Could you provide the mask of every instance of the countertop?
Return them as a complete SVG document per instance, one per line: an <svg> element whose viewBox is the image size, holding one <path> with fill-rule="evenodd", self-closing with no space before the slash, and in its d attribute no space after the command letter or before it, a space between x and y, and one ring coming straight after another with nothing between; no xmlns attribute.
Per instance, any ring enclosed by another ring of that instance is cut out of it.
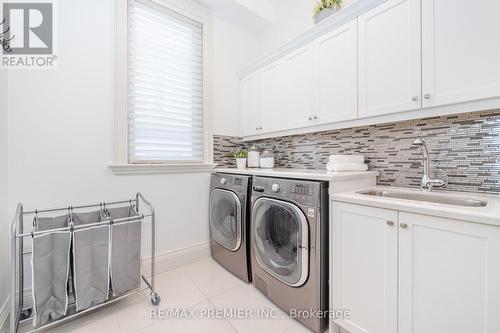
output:
<svg viewBox="0 0 500 333"><path fill-rule="evenodd" d="M368 171L346 172L334 172L321 169L305 169L283 168L275 168L271 169L259 168L248 168L244 169L228 168L216 168L214 172L240 174L260 176L266 176L282 178L307 179L308 180L336 181L353 180L363 178L371 178L379 175L379 171Z"/></svg>
<svg viewBox="0 0 500 333"><path fill-rule="evenodd" d="M445 196L457 198L467 198L486 201L489 203L484 207L468 207L420 201L365 195L358 193L368 190L386 190L410 193L413 192L425 193L418 189L414 189L384 186L377 186L358 190L336 193L331 194L331 200L369 206L401 211L447 218L467 221L477 223L500 226L500 196L483 194L461 192L441 191L434 191L430 193L433 195Z"/></svg>

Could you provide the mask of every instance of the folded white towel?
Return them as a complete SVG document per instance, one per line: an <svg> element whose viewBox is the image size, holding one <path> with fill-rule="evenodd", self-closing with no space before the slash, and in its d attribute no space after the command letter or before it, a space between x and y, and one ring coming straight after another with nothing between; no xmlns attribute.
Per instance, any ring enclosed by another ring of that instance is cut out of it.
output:
<svg viewBox="0 0 500 333"><path fill-rule="evenodd" d="M364 163L366 158L362 155L331 155L329 158L329 162L334 163Z"/></svg>
<svg viewBox="0 0 500 333"><path fill-rule="evenodd" d="M336 163L328 162L326 168L330 171L344 172L353 171L367 171L368 169L368 165L363 163Z"/></svg>

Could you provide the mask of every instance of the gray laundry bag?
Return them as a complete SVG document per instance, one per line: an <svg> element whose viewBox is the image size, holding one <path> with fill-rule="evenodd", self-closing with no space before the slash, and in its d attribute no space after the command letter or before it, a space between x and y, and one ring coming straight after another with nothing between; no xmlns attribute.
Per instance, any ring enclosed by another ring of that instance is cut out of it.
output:
<svg viewBox="0 0 500 333"><path fill-rule="evenodd" d="M73 280L76 308L77 312L104 302L108 300L109 290L109 273L110 225L100 225L74 231L73 236L72 250L73 262ZM102 221L101 215L100 211L86 213L73 213L72 217L75 226L78 226Z"/></svg>
<svg viewBox="0 0 500 333"><path fill-rule="evenodd" d="M120 296L129 291L140 288L141 279L141 222L122 224L118 222L113 224L111 228L112 232L111 253L111 288L114 297ZM133 207L120 207L107 210L108 216L111 220L135 216L140 217Z"/></svg>
<svg viewBox="0 0 500 333"><path fill-rule="evenodd" d="M68 229L68 231L57 231L35 236L33 237L32 252L32 290L34 315L33 326L38 326L59 318L65 315L68 307L68 298L67 287L70 264L70 255L71 233ZM68 227L68 215L50 218L43 218L35 217L35 223L38 231L42 231L57 228Z"/></svg>

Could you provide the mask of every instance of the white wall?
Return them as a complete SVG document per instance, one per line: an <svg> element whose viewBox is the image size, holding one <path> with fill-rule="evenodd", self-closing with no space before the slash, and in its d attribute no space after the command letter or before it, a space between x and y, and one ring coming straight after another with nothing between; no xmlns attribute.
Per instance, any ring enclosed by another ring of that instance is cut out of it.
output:
<svg viewBox="0 0 500 333"><path fill-rule="evenodd" d="M0 311L6 301L8 296L9 280L9 261L8 257L9 251L9 228L8 209L7 170L7 99L8 94L7 89L7 72L3 70L0 70Z"/></svg>
<svg viewBox="0 0 500 333"><path fill-rule="evenodd" d="M273 21L274 19L274 7L273 3L268 0L234 0L237 2L252 11L256 13L264 18L269 21Z"/></svg>
<svg viewBox="0 0 500 333"><path fill-rule="evenodd" d="M275 21L270 27L261 34L260 45L258 52L259 56L264 56L298 36L314 26L313 11L317 0L271 0L275 7L274 11ZM344 7L357 0L343 0Z"/></svg>
<svg viewBox="0 0 500 333"><path fill-rule="evenodd" d="M220 18L213 19L213 36L212 40L213 60L213 88L214 134L223 135L231 135L236 136L240 134L239 98L239 79L236 73L247 64L255 59L257 55L258 41L257 36Z"/></svg>
<svg viewBox="0 0 500 333"><path fill-rule="evenodd" d="M114 200L132 197L136 191L141 191L157 207L158 223L158 251L162 252L208 241L208 223L207 219L209 179L209 173L156 175L115 176L107 166L113 161L113 18L113 0L66 0L58 2L59 18L59 67L54 70L37 70L13 71L9 79L9 188L10 214L14 213L15 203L22 202L27 209Z"/></svg>
<svg viewBox="0 0 500 333"><path fill-rule="evenodd" d="M275 6L275 21L271 26L262 33L260 41L261 41L258 52L259 56L265 55L280 47L301 34L314 25L313 16L313 9L317 0L295 0L291 1L287 0L272 0Z"/></svg>

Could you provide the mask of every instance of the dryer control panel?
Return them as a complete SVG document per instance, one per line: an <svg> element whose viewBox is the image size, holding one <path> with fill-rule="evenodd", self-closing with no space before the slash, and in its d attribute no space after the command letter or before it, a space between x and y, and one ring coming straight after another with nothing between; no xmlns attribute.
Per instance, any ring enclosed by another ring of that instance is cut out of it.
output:
<svg viewBox="0 0 500 333"><path fill-rule="evenodd" d="M228 189L238 194L243 194L247 195L249 187L251 183L251 176L219 173L213 173L211 176L211 189L217 188L221 188Z"/></svg>

